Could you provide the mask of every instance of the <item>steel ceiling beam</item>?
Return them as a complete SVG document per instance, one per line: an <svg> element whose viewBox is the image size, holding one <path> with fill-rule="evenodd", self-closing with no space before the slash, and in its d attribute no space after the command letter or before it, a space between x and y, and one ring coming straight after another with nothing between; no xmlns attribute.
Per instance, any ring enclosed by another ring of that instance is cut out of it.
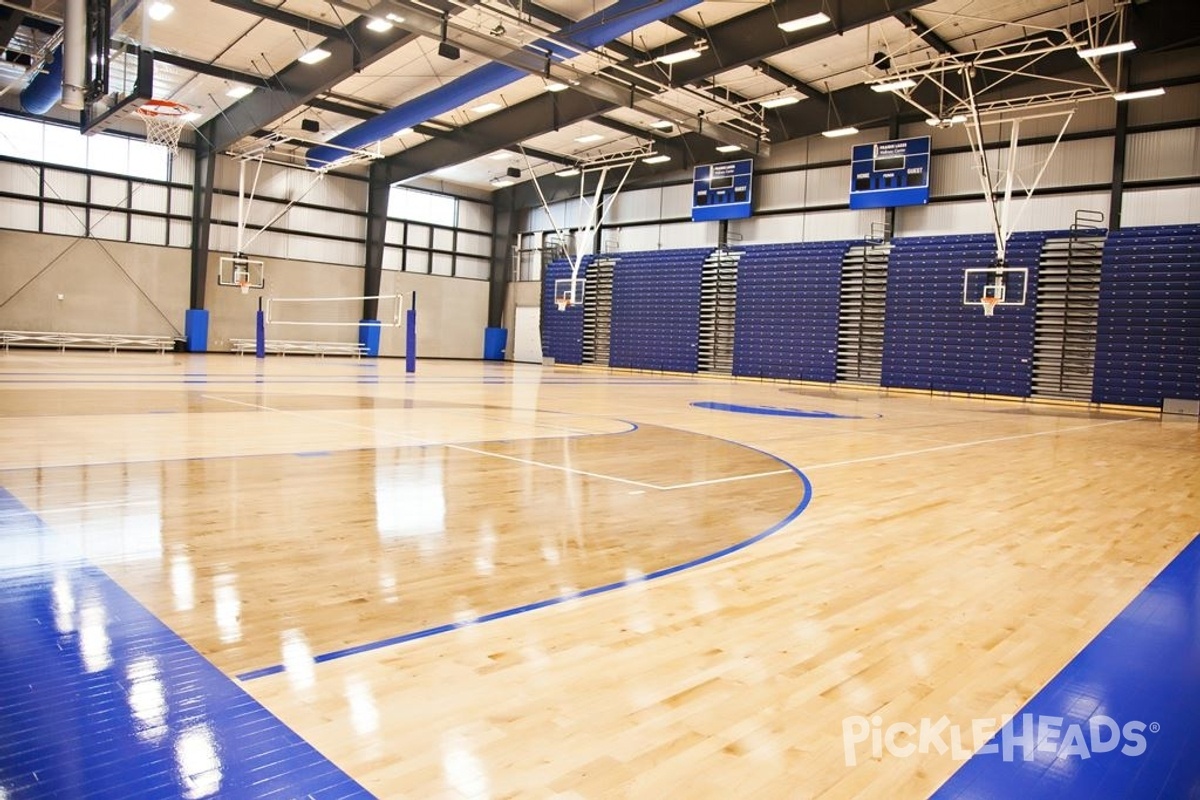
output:
<svg viewBox="0 0 1200 800"><path fill-rule="evenodd" d="M269 6L250 0L210 0L215 4L235 9L245 13L325 37L331 39L347 39L349 35L345 29L285 11L281 8Z"/></svg>
<svg viewBox="0 0 1200 800"><path fill-rule="evenodd" d="M912 31L923 41L939 54L948 55L956 53L954 48L920 20L910 11L899 11L893 16L907 28Z"/></svg>

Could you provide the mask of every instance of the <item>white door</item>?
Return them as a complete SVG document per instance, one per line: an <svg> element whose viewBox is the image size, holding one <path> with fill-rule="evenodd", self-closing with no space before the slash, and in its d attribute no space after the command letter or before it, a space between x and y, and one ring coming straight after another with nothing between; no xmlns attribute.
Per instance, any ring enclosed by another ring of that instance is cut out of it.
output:
<svg viewBox="0 0 1200 800"><path fill-rule="evenodd" d="M536 306L517 306L516 310L513 337L512 357L514 361L529 363L541 363L542 359L539 324L540 320L540 308Z"/></svg>

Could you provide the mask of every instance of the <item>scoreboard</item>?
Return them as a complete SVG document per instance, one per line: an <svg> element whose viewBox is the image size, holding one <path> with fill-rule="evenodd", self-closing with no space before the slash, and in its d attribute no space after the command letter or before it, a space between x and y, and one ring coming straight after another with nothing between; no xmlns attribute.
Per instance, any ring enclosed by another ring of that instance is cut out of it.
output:
<svg viewBox="0 0 1200 800"><path fill-rule="evenodd" d="M851 210L925 204L929 201L930 136L888 141L854 146L852 153L851 183L849 197Z"/></svg>
<svg viewBox="0 0 1200 800"><path fill-rule="evenodd" d="M746 218L751 215L752 159L698 166L694 168L692 199L692 221L705 221Z"/></svg>

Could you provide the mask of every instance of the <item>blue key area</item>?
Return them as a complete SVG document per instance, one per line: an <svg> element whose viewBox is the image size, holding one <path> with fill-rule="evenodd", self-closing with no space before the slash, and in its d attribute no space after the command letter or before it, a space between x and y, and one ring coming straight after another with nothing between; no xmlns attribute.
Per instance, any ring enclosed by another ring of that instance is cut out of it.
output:
<svg viewBox="0 0 1200 800"><path fill-rule="evenodd" d="M369 793L265 709L93 565L11 567L0 572L0 798L230 797L323 798L370 797ZM28 552L30 543L45 542L53 535L38 518L0 488L0 548Z"/></svg>
<svg viewBox="0 0 1200 800"><path fill-rule="evenodd" d="M1152 583L1005 726L932 796L944 800L973 800L985 798L1137 798L1148 799L1200 798L1200 538L1196 538Z"/></svg>

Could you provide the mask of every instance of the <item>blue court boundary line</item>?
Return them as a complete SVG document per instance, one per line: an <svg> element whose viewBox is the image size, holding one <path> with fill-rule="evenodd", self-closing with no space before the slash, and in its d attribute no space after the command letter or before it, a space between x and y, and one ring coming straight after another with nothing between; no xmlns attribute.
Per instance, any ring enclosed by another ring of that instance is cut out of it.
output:
<svg viewBox="0 0 1200 800"><path fill-rule="evenodd" d="M366 643L319 654L313 657L313 662L318 664L443 634L565 603L569 601L603 594L669 576L707 564L744 549L778 532L800 516L809 505L813 497L812 482L799 468L779 457L758 448L717 437L708 437L729 443L766 456L782 464L799 477L804 488L804 494L800 502L782 519L760 533L716 551L682 563L658 569L635 579L626 579L483 614L468 620L443 624ZM237 674L237 679L246 682L286 672L286 666L278 664Z"/></svg>

